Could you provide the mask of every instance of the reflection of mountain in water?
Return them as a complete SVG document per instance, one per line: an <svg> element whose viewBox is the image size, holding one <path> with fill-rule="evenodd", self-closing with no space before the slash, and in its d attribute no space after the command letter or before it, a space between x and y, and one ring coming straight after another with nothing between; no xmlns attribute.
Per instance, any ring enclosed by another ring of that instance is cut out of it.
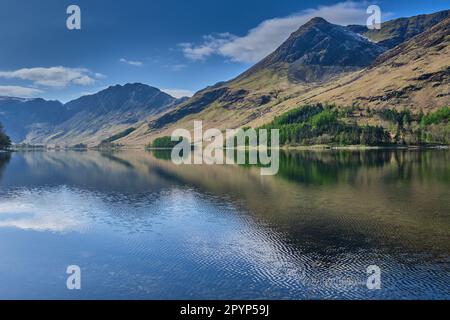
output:
<svg viewBox="0 0 450 320"><path fill-rule="evenodd" d="M450 171L448 159L450 155L448 151L369 150L371 151L326 151L314 152L306 151L281 153L279 176L273 177L260 177L258 168L243 166L177 166L166 160L157 161L155 165L165 172L164 176L198 188L205 192L232 199L253 215L266 221L291 234L296 241L312 243L309 248L337 247L344 242L348 245L351 241L344 238L351 233L355 248L368 241L383 242L387 247L401 244L407 247L418 245L433 250L441 246L448 248L447 240L450 217L441 212L450 212L448 201L441 200L449 197ZM167 153L155 153L161 159L171 158ZM429 235L433 235L433 245L429 240Z"/></svg>
<svg viewBox="0 0 450 320"><path fill-rule="evenodd" d="M280 153L280 174L283 178L305 184L315 184L319 185L334 184L345 181L350 182L354 182L358 172L362 169L377 167L381 168L390 162L392 156L392 152L385 151L369 152L363 152L357 151L353 152L345 151L335 151L311 152L303 151L294 153L284 152Z"/></svg>
<svg viewBox="0 0 450 320"><path fill-rule="evenodd" d="M280 176L289 180L307 184L316 184L320 185L333 184L341 182L354 183L359 171L370 169L380 169L385 168L388 174L382 177L390 181L409 180L414 179L413 175L421 179L438 179L448 183L450 180L450 171L446 166L438 165L440 160L432 162L432 157L438 157L445 163L448 158L448 152L430 151L386 150L369 150L367 151L341 151L307 152L281 153L280 170Z"/></svg>
<svg viewBox="0 0 450 320"><path fill-rule="evenodd" d="M294 273L286 280L298 279L303 274L316 275L318 279L341 275L344 269L355 275L365 276L365 267L374 263L403 279L407 276L407 286L420 280L421 286L435 279L443 284L443 270L448 263L450 219L449 151L376 151L335 151L282 153L279 176L261 176L258 166L196 165L177 166L168 159L167 154L158 154L159 159L146 152L57 152L15 153L4 170L0 185L0 226L25 230L61 232L85 232L97 226L113 230L115 234L132 234L143 240L143 247L153 251L176 244L155 257L162 260L167 252L185 252L186 242L192 248L193 260L211 263L211 257L216 257L215 264L241 253L242 259L261 270L270 270L276 279L287 270ZM424 281L424 270L439 270L434 274L427 274ZM239 264L233 271L250 269ZM151 236L159 233L158 241L151 241ZM226 246L214 245L219 238ZM428 263L431 267L422 269Z"/></svg>
<svg viewBox="0 0 450 320"><path fill-rule="evenodd" d="M354 183L358 176L358 172L370 169L388 169L383 179L394 181L401 180L411 180L415 177L423 179L436 179L448 183L450 179L450 171L446 166L440 165L440 160L432 161L432 157L437 157L443 162L450 161L448 152L432 150L370 150L360 151L338 150L332 151L327 150L314 152L308 151L280 152L280 166L278 176L284 179L306 185L326 185L342 183ZM152 155L161 160L171 160L171 152L164 150L154 150ZM254 167L249 164L241 167Z"/></svg>
<svg viewBox="0 0 450 320"><path fill-rule="evenodd" d="M308 250L316 250L344 245L353 247L381 245L388 247L399 245L412 250L418 247L437 252L448 250L449 211L450 170L449 151L374 151L348 151L294 152L281 154L279 175L274 177L261 177L259 167L216 165L196 165L178 166L169 161L170 154L158 153L152 154L141 152L118 152L113 154L93 152L56 152L15 154L2 179L2 185L32 188L57 188L63 186L86 195L99 195L107 204L111 201L122 206L130 205L136 207L147 204L176 190L192 191L215 202L219 206L229 204L250 215L290 235L296 243L310 243ZM137 217L130 215L120 215L122 225L131 225L138 230ZM109 219L119 219L115 216Z"/></svg>

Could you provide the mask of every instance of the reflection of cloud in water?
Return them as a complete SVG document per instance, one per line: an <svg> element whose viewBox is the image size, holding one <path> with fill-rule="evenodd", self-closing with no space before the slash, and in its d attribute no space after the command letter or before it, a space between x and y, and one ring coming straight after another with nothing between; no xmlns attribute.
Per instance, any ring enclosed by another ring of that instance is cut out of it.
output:
<svg viewBox="0 0 450 320"><path fill-rule="evenodd" d="M10 234L1 227L58 233L58 242L65 245L78 240L98 254L89 257L92 270L108 270L113 263L118 275L98 291L100 295L90 292L89 297L119 297L120 292L127 292L128 297L141 297L134 287L136 283L145 288L148 298L273 298L373 298L364 286L367 265L376 264L383 269L385 288L376 297L393 298L448 297L448 214L448 155L439 153L375 154L347 153L295 154L282 158L280 175L276 177L261 177L257 167L219 166L176 166L170 161L158 160L143 152L126 152L107 156L92 152L82 153L40 153L14 154L0 181L0 233L12 257L26 261L33 258L30 249L14 250ZM28 241L33 241L32 250L39 249L39 257L46 254L53 260L58 258L46 241L54 237L30 237L26 234ZM60 237L59 233L72 232L69 237ZM3 250L2 260L9 261Z"/></svg>
<svg viewBox="0 0 450 320"><path fill-rule="evenodd" d="M95 207L102 205L93 199L86 200L86 195L68 189L64 187L54 189L36 190L21 190L0 199L0 227L13 227L26 230L62 232L73 231L82 231L86 229L88 224L87 213ZM101 210L99 208L94 210Z"/></svg>

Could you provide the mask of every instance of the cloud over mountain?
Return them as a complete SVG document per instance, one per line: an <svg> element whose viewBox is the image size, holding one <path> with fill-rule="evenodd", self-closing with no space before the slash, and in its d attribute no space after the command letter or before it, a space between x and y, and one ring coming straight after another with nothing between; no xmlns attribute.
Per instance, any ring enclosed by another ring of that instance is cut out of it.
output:
<svg viewBox="0 0 450 320"><path fill-rule="evenodd" d="M33 97L38 95L43 92L42 91L38 89L19 86L0 86L0 96L24 97Z"/></svg>
<svg viewBox="0 0 450 320"><path fill-rule="evenodd" d="M367 3L350 1L339 3L332 5L303 10L295 14L285 17L269 19L264 21L254 28L248 31L247 35L240 37L227 33L223 33L216 35L208 35L203 37L203 43L196 45L189 43L184 43L180 44L182 48L184 55L191 60L202 60L215 54L225 57L237 62L252 63L257 62L272 52L300 26L315 17L321 17L332 23L341 25L358 24L365 24L367 19Z"/></svg>
<svg viewBox="0 0 450 320"><path fill-rule="evenodd" d="M192 91L183 89L172 89L168 88L170 89L162 89L160 90L176 98L189 97L193 96L195 94Z"/></svg>
<svg viewBox="0 0 450 320"><path fill-rule="evenodd" d="M91 71L85 68L69 68L61 66L51 67L47 68L43 67L28 68L24 68L12 71L0 71L0 78L11 79L16 79L32 81L34 85L50 87L65 87L71 84L86 86L94 84L96 75L93 75Z"/></svg>

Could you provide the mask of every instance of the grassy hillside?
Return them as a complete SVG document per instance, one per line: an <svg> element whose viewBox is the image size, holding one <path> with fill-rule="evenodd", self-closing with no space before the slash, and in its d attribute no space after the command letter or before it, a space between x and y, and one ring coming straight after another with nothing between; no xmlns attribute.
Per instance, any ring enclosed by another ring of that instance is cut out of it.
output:
<svg viewBox="0 0 450 320"><path fill-rule="evenodd" d="M380 56L372 67L343 78L338 81L312 91L298 99L296 103L331 101L341 105L348 105L357 104L368 107L380 109L385 108L407 108L414 112L421 108L427 111L432 111L449 103L450 99L450 36L447 32L450 28L450 18L426 32L391 50Z"/></svg>
<svg viewBox="0 0 450 320"><path fill-rule="evenodd" d="M325 145L343 146L360 145L368 146L423 145L450 144L450 107L446 106L428 114L422 112L414 113L408 110L385 109L381 110L373 109L362 109L358 107L338 107L334 105L314 104L295 108L277 117L273 121L257 129L267 129L270 137L270 130L279 129L280 146L302 146ZM152 148L172 148L179 142L173 142L169 136L165 136L156 139L148 146Z"/></svg>
<svg viewBox="0 0 450 320"><path fill-rule="evenodd" d="M290 77L292 70L301 70L296 62L292 63L281 61L272 57L284 57L284 55L272 55L263 61L271 61L275 59L275 63L268 66L264 63L251 69L235 79L202 90L189 100L163 116L141 126L119 142L134 145L146 145L158 137L169 136L174 129L181 128L192 130L193 120L203 120L205 129L214 127L219 129L236 128L247 126L258 127L268 124L276 117L301 105L321 103L360 108L362 115L355 115L357 122L363 125L381 125L390 131L388 123L375 124L375 119L363 116L370 110L396 109L397 111L408 110L413 114L433 112L450 103L450 37L448 33L450 29L450 17L379 56L369 67L360 70L342 69L338 74L328 73L327 81L299 81ZM429 19L413 17L411 21L421 21L429 26ZM323 72L322 67L315 69L308 66L309 71ZM292 55L287 53L289 60ZM291 52L287 49L281 52Z"/></svg>

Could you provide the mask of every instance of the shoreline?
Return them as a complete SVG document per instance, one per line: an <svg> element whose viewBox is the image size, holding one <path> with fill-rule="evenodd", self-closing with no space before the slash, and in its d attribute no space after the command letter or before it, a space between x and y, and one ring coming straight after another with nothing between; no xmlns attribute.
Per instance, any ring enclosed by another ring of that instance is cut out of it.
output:
<svg viewBox="0 0 450 320"><path fill-rule="evenodd" d="M344 150L353 151L376 150L446 150L450 149L450 145L423 145L419 146L415 145L401 145L379 146L372 146L356 145L344 146L322 145L300 146L287 145L279 147L279 150L288 151L321 151ZM107 149L91 148L82 149L80 148L64 148L60 149L48 148L20 148L16 149L12 148L9 150L0 150L0 153L23 152L43 152L52 151L56 152L63 151L76 151L80 152L87 151L120 151L133 150L156 151L164 151L171 150L171 148L155 148L131 146L123 146L123 147ZM250 150L247 147L246 150Z"/></svg>
<svg viewBox="0 0 450 320"><path fill-rule="evenodd" d="M380 146L369 146L359 145L343 146L321 145L315 145L311 146L283 146L279 149L288 151L293 150L318 151L331 150L366 150L429 150L433 149L444 150L448 150L450 146L448 145L424 145L420 146L410 145L402 146L404 145Z"/></svg>

